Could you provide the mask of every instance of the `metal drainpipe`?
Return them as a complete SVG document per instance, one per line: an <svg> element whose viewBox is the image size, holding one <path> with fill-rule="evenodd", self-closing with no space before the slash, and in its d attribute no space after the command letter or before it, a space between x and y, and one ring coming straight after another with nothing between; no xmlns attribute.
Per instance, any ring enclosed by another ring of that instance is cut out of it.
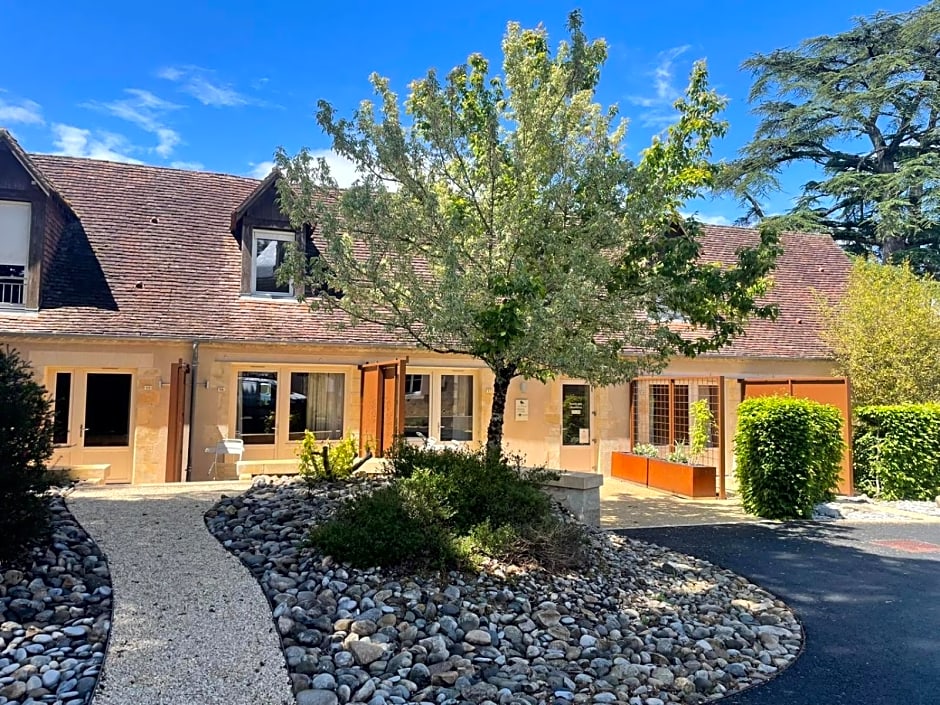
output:
<svg viewBox="0 0 940 705"><path fill-rule="evenodd" d="M195 432L196 389L198 384L198 364L199 342L194 340L193 344L192 359L190 368L191 374L189 409L189 430L188 441L187 464L185 472L185 482L191 481L194 448Z"/></svg>

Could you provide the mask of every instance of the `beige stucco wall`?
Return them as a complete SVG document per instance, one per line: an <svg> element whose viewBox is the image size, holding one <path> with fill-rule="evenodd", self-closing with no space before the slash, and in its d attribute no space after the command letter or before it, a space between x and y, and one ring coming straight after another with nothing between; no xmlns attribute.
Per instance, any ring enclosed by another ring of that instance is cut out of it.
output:
<svg viewBox="0 0 940 705"><path fill-rule="evenodd" d="M214 454L205 451L222 439L235 437L237 375L240 370L274 371L284 375L294 371L326 371L344 373L346 393L344 423L346 433L358 432L360 393L359 364L407 356L409 372L431 374L434 381L442 374L470 374L474 376L474 443L484 442L493 398L491 373L477 360L414 351L352 347L328 347L203 343L199 345L191 480L209 479ZM4 341L22 353L48 388L53 388L56 371L122 371L132 373L132 446L124 450L84 450L74 442L56 449L55 464L64 465L109 461L125 469L114 476L137 483L162 482L165 474L170 368L176 360L191 361L192 345L187 343L139 343L132 341L95 342L76 339L41 340L15 339ZM506 448L534 465L609 473L611 452L629 448L628 390L626 385L591 390L592 433L590 447L561 448L561 390L566 378L543 383L518 378L512 381L507 398L504 432ZM736 424L736 407L740 399L739 378L828 376L832 372L828 362L815 360L749 360L720 358L678 359L662 373L666 376L725 376L726 426L729 442ZM287 441L286 427L275 446L247 446L243 460L287 459L295 457L297 444ZM528 401L528 420L516 420L516 400ZM188 415L184 429L184 469L189 436ZM733 460L730 441L725 448L729 471ZM281 410L288 408L288 395L280 394ZM73 425L80 419L73 412Z"/></svg>
<svg viewBox="0 0 940 705"><path fill-rule="evenodd" d="M54 465L69 466L87 464L111 464L114 469L113 478L137 483L162 482L165 476L167 422L169 410L169 386L163 386L160 382L169 382L171 364L179 359L188 359L188 347L181 345L159 345L127 342L99 343L76 340L15 340L3 341L18 350L33 367L34 373L49 389L54 389L55 374L60 371L73 373L73 410L69 426L69 443L56 447L52 460ZM127 449L82 449L78 439L82 417L76 406L77 376L89 372L125 372L133 375L131 394L131 443Z"/></svg>
<svg viewBox="0 0 940 705"><path fill-rule="evenodd" d="M591 468L571 467L563 461L561 445L561 389L566 379L557 379L544 384L516 379L512 383L508 396L505 429L505 443L511 451L524 455L530 464L581 469L610 474L611 452L629 448L629 414L627 385L593 389L593 413L592 444L594 448ZM807 377L828 376L832 374L831 363L822 360L738 359L701 357L696 359L677 359L662 372L662 376L725 377L725 385L727 442L725 446L726 463L730 472L733 460L733 451L730 441L737 423L736 408L740 400L739 378L780 377ZM529 399L529 421L515 421L514 415L516 399ZM648 410L640 408L640 417L644 418ZM488 419L488 407L481 412Z"/></svg>
<svg viewBox="0 0 940 705"><path fill-rule="evenodd" d="M358 432L360 412L360 374L357 366L366 363L408 356L408 372L436 375L453 373L472 374L475 378L474 397L477 401L485 396L482 385L482 365L474 360L403 350L348 347L271 346L227 345L214 344L200 344L196 383L195 437L193 447L192 480L208 479L214 455L205 451L215 447L221 438L235 438L237 405L236 393L238 373L243 370L274 372L287 376L291 372L332 372L345 374L344 429L346 434ZM287 441L286 428L276 430L277 441L274 446L245 446L244 460L290 459L296 457L299 442ZM485 436L485 426L481 426L481 418L478 413L474 425L474 439ZM279 410L286 410L288 403L287 395L280 394L278 400ZM281 412L277 418L286 418Z"/></svg>

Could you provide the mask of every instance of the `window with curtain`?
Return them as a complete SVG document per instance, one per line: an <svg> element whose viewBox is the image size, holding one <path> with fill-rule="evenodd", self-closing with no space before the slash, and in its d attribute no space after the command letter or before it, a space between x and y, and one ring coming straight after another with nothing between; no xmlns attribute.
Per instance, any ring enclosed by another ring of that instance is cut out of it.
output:
<svg viewBox="0 0 940 705"><path fill-rule="evenodd" d="M289 437L292 441L303 440L306 431L311 431L319 441L338 440L343 437L345 396L345 375L340 373L291 372Z"/></svg>

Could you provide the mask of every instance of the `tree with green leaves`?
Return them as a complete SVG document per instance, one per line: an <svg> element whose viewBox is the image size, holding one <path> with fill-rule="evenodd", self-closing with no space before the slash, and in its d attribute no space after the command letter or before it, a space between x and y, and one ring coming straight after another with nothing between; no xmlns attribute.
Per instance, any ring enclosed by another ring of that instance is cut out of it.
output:
<svg viewBox="0 0 940 705"><path fill-rule="evenodd" d="M342 311L351 323L367 321L401 333L423 349L481 359L494 374L492 412L486 439L490 452L500 450L508 385L517 376L545 381L560 373L603 385L626 381L642 371L658 370L675 354L693 355L720 347L740 332L747 315L769 317L775 310L758 300L779 248L775 234L767 230L740 254L734 267L700 262L699 226L678 215L685 201L712 186L711 140L725 133L725 124L716 118L724 102L708 88L705 67L696 65L685 97L677 102L678 121L633 164L622 153L625 126L614 107L604 108L593 100L608 49L603 41L586 39L579 13L569 16L570 39L552 53L544 28L525 30L510 22L503 41L503 73L494 76L485 57L474 55L441 79L434 70L412 83L403 110L386 77L371 76L379 105L364 100L351 119L340 118L329 102L319 102L318 120L338 153L351 161L364 176L349 189L339 192L326 164L305 150L293 157L278 151L280 204L296 226L313 225L321 254L309 260L297 252L287 266L287 275L321 294L307 298L314 310ZM684 335L672 323L677 314L685 319Z"/></svg>
<svg viewBox="0 0 940 705"><path fill-rule="evenodd" d="M755 76L750 98L760 119L754 138L743 150L739 159L728 165L719 178L719 185L736 195L747 210L744 222L765 219L767 197L781 189L779 177L788 166L813 165L815 172L780 225L791 229L828 232L850 252L876 254L884 262L909 261L918 272L940 273L940 25L940 2L935 0L913 11L897 14L879 13L868 19L857 19L853 28L843 33L808 39L797 48L756 55L743 64Z"/></svg>
<svg viewBox="0 0 940 705"><path fill-rule="evenodd" d="M906 266L883 265L873 261L859 259L854 262L845 297L835 306L820 302L824 320L823 338L832 348L838 373L849 377L852 383L853 405L858 406L940 401L940 285L933 279L919 277Z"/></svg>

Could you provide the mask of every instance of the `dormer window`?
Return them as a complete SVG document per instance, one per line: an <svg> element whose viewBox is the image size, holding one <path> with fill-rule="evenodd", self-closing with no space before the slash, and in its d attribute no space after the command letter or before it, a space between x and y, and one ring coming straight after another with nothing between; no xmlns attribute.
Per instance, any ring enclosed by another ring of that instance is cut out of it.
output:
<svg viewBox="0 0 940 705"><path fill-rule="evenodd" d="M30 202L0 201L0 306L13 307L22 307L24 303L25 279L28 260L31 211Z"/></svg>
<svg viewBox="0 0 940 705"><path fill-rule="evenodd" d="M296 239L293 232L271 230L253 229L253 239L251 293L259 296L282 297L291 297L294 292L292 283L288 282L280 285L277 281L277 270L284 262L291 246L295 243Z"/></svg>

